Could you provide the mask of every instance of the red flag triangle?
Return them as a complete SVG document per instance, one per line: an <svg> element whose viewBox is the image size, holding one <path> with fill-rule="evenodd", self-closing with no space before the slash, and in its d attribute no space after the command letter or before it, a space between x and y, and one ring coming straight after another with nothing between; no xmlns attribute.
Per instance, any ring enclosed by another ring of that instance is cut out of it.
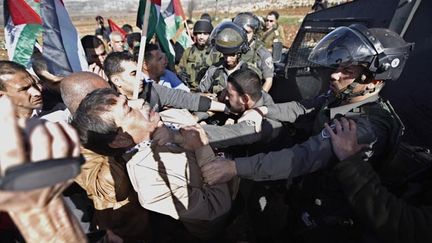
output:
<svg viewBox="0 0 432 243"><path fill-rule="evenodd" d="M161 6L161 0L151 0L151 3L154 4Z"/></svg>
<svg viewBox="0 0 432 243"><path fill-rule="evenodd" d="M176 17L177 16L181 16L183 20L186 20L186 17L183 10L180 0L172 0L173 2L174 9Z"/></svg>
<svg viewBox="0 0 432 243"><path fill-rule="evenodd" d="M14 25L27 24L38 24L42 25L42 21L39 15L27 4L25 0L8 0L8 4L9 10L10 15L14 24Z"/></svg>
<svg viewBox="0 0 432 243"><path fill-rule="evenodd" d="M122 36L123 40L126 37L127 33L116 24L115 23L113 20L109 19L108 18L108 23L111 30L111 32L119 32Z"/></svg>

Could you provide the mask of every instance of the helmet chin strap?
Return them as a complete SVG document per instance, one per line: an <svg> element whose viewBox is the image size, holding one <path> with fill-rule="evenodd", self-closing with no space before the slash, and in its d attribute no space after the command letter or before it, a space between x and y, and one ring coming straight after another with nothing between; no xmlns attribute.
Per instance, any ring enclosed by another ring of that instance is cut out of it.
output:
<svg viewBox="0 0 432 243"><path fill-rule="evenodd" d="M340 92L339 91L336 95L336 98L340 101L348 101L356 97L363 96L367 94L375 92L376 89L375 88L371 89L366 89L359 92L354 92L354 89L360 84L365 84L366 77L363 73L362 75L354 80L347 88Z"/></svg>

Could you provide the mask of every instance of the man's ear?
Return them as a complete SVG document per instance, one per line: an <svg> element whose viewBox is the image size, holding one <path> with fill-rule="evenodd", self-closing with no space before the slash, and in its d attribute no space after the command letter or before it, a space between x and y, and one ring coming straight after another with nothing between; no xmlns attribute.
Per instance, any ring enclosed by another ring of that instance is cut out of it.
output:
<svg viewBox="0 0 432 243"><path fill-rule="evenodd" d="M241 98L241 102L244 104L248 104L249 100L250 100L250 96L246 94L243 95L239 98Z"/></svg>
<svg viewBox="0 0 432 243"><path fill-rule="evenodd" d="M112 148L127 148L134 144L132 137L128 134L123 132L118 132L115 138L109 145Z"/></svg>
<svg viewBox="0 0 432 243"><path fill-rule="evenodd" d="M121 87L121 79L116 75L112 75L110 78L111 81L115 86L120 87Z"/></svg>

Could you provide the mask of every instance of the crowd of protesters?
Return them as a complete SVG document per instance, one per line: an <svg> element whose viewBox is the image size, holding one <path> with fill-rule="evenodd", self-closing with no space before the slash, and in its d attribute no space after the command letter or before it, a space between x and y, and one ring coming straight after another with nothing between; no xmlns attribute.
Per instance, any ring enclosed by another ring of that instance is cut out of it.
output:
<svg viewBox="0 0 432 243"><path fill-rule="evenodd" d="M354 25L336 28L317 43L309 56L309 61L331 71L329 91L310 100L295 100L285 103L275 103L268 92L272 89L274 74L273 55L282 52L284 34L277 11L270 11L263 19L250 12L240 13L214 27L208 14L195 21L185 22L194 44L185 48L171 40L176 54L174 63L170 63L157 37L149 37L149 43L140 43L141 35L126 24L122 28L126 35L109 29L101 16L95 17L98 25L94 35L82 36L81 41L88 65L88 72L77 72L64 77L51 73L41 53L35 51L29 69L12 61L0 61L0 126L3 133L0 137L0 171L2 176L0 195L0 242L324 242L426 242L432 240L430 198L424 181L418 180L423 190L407 193L381 181L381 175L394 165L392 156L398 149L403 126L389 103L379 95L387 80L397 80L413 46L391 30ZM137 67L141 45L145 45L142 67ZM55 168L66 159L69 167ZM79 171L73 174L74 162L79 163Z"/></svg>

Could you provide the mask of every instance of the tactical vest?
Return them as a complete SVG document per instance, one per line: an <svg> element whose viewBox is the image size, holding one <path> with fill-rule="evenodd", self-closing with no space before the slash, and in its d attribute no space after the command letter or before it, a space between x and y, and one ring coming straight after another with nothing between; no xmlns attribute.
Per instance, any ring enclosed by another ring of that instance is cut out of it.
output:
<svg viewBox="0 0 432 243"><path fill-rule="evenodd" d="M386 131L391 131L389 134L388 143L387 147L391 149L382 154L393 155L400 141L400 138L403 134L405 128L402 122L398 116L389 102L383 98L379 98L376 102L368 103L362 105L351 110L348 114L344 114L345 117L355 119L358 117L363 116L368 117L368 119L373 120L378 124L380 124L388 130ZM332 96L328 98L329 103L321 108L316 117L314 122L313 129L313 134L316 134L321 131L324 127L324 123L330 123L331 119L327 105L335 100ZM390 160L391 156L386 158L380 158L386 160ZM382 111L387 111L387 113Z"/></svg>
<svg viewBox="0 0 432 243"><path fill-rule="evenodd" d="M228 76L224 69L223 64L222 63L213 74L212 77L212 84L210 89L209 92L217 94L227 87L227 82ZM259 74L260 78L261 78L259 69L255 68L252 64L247 63L243 63L240 67L239 69L243 69L248 68L253 70Z"/></svg>
<svg viewBox="0 0 432 243"><path fill-rule="evenodd" d="M295 228L294 233L306 242L315 242L319 239L324 239L320 242L352 242L347 239L360 239L363 232L361 224L357 216L352 210L342 190L333 170L329 169L320 171L301 177L297 178L290 188L290 195L292 199L291 206L296 213L296 217L300 217L299 223ZM379 168L386 168L399 145L400 138L405 128L389 103L380 97L377 101L361 105L350 112L351 118L355 119L356 116L365 116L375 124L388 131L386 151L382 151L380 156L374 160L377 163L373 164L379 174ZM323 122L330 122L328 111L325 106L317 115L315 122L314 131L319 131L323 129Z"/></svg>
<svg viewBox="0 0 432 243"><path fill-rule="evenodd" d="M188 86L192 89L197 89L200 81L209 67L220 60L221 54L211 47L206 47L205 49L201 50L196 47L196 45L191 46L193 47L187 49L184 54L186 57L186 71L191 77Z"/></svg>

